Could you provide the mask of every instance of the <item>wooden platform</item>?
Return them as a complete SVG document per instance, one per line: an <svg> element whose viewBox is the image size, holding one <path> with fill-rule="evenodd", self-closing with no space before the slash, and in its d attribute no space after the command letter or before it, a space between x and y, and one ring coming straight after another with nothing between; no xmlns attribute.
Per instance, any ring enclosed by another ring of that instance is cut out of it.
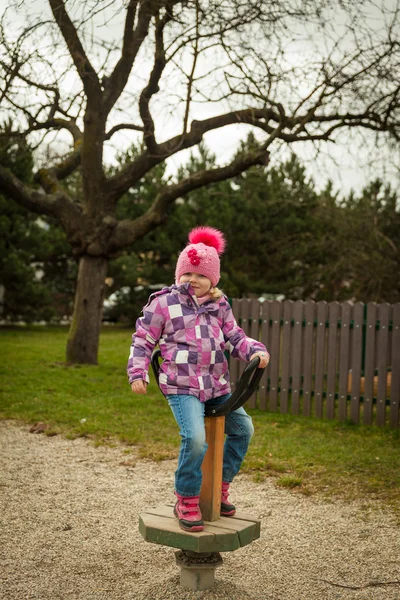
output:
<svg viewBox="0 0 400 600"><path fill-rule="evenodd" d="M173 504L151 509L139 516L139 530L146 541L172 547L195 552L219 552L232 551L249 544L260 537L260 519L245 513L237 512L234 517L221 517L217 520L212 522L204 521L204 531L196 533L185 532L179 526L178 521L173 514Z"/></svg>

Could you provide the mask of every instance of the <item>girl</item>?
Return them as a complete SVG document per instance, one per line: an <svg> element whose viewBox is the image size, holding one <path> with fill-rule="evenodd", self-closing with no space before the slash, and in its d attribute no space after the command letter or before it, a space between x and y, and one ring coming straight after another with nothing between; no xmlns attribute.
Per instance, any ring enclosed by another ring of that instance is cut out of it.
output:
<svg viewBox="0 0 400 600"><path fill-rule="evenodd" d="M181 445L175 477L175 494L177 499L174 510L181 528L187 531L202 531L204 527L199 506L199 497L202 477L201 468L206 449L204 421L204 402L216 405L224 402L230 397L230 389L228 365L224 352L227 348L233 357L248 361L256 356L260 356L259 368L267 367L269 355L264 345L248 337L237 324L227 299L216 286L220 278L220 259L225 247L225 239L221 232L210 227L198 227L189 234L189 243L179 256L176 267L176 284L151 295L141 317L137 321L127 368L129 382L134 393L145 394L148 381L148 370L152 352L158 342L163 359L160 369L159 385L167 399L180 429ZM239 470L254 431L250 417L242 407L226 416L225 427L226 439L224 447L221 516L231 516L235 514L235 506L228 501L229 485Z"/></svg>

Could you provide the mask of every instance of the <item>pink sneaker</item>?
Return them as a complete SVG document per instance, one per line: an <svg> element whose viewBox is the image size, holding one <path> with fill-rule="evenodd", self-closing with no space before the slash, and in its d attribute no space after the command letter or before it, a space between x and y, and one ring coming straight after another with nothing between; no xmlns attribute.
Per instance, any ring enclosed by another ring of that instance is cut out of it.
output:
<svg viewBox="0 0 400 600"><path fill-rule="evenodd" d="M174 515L178 518L181 529L191 532L196 532L203 531L204 525L199 505L199 496L187 497L183 497L175 492L175 496L177 497L177 501L174 507Z"/></svg>
<svg viewBox="0 0 400 600"><path fill-rule="evenodd" d="M228 501L229 492L229 488L230 484L226 482L222 482L221 504L221 508L220 512L221 516L232 516L235 514L236 510L235 506Z"/></svg>

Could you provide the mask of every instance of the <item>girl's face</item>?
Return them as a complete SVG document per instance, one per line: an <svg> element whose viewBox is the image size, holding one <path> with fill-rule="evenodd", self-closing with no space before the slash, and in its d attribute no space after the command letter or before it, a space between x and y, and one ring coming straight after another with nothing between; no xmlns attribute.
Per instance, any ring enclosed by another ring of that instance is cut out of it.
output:
<svg viewBox="0 0 400 600"><path fill-rule="evenodd" d="M193 288L195 293L196 297L200 297L208 293L212 286L211 281L206 277L198 273L185 273L179 278L179 283L190 283L192 288Z"/></svg>

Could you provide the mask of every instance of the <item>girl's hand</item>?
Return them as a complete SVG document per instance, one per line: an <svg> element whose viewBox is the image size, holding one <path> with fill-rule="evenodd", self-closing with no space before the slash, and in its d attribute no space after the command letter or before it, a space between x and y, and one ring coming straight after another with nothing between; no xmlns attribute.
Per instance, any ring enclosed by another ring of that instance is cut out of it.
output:
<svg viewBox="0 0 400 600"><path fill-rule="evenodd" d="M250 362L254 357L258 357L260 358L260 362L259 363L258 368L265 368L268 364L270 360L270 355L266 352L260 352L262 351L254 353L250 358Z"/></svg>
<svg viewBox="0 0 400 600"><path fill-rule="evenodd" d="M147 388L147 384L145 381L141 380L137 379L139 380L134 380L131 385L132 392L143 395L146 394Z"/></svg>

